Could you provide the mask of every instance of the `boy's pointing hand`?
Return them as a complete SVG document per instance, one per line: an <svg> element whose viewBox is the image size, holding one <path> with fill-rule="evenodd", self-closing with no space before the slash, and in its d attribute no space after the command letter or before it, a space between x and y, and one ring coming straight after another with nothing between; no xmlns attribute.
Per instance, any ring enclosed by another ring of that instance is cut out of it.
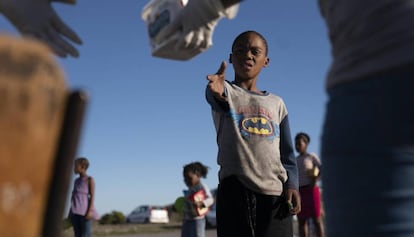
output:
<svg viewBox="0 0 414 237"><path fill-rule="evenodd" d="M216 74L212 75L207 75L207 80L209 81L208 86L215 98L221 101L227 101L227 96L226 96L224 87L225 75L226 63L227 62L223 61L220 66Z"/></svg>

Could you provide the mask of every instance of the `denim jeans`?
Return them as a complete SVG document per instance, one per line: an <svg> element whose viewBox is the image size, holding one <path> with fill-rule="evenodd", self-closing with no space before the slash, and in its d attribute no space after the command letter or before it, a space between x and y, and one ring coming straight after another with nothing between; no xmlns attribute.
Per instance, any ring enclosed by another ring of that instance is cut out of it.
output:
<svg viewBox="0 0 414 237"><path fill-rule="evenodd" d="M201 218L203 219L188 220L184 220L182 226L181 233L181 237L204 237L205 235L205 229L206 223L205 218Z"/></svg>
<svg viewBox="0 0 414 237"><path fill-rule="evenodd" d="M71 214L71 220L74 232L74 237L91 237L91 228L92 222L91 220L87 220L84 216L75 214Z"/></svg>
<svg viewBox="0 0 414 237"><path fill-rule="evenodd" d="M328 91L329 96L322 138L322 157L323 163L322 180L323 200L325 204L327 236L332 237L390 237L403 237L414 236L414 64L410 66L389 71L367 78L335 87Z"/></svg>

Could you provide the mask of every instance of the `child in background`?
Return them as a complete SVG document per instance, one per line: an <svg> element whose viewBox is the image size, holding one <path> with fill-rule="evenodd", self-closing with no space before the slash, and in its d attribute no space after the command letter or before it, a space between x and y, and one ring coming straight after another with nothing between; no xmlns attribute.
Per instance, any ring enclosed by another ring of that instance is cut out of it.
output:
<svg viewBox="0 0 414 237"><path fill-rule="evenodd" d="M217 237L223 237L235 236L240 237L293 237L292 216L300 211L300 200L298 185L296 161L289 126L287 109L282 99L278 96L257 88L257 80L262 69L269 65L267 40L256 31L246 31L237 36L232 44L230 58L235 73L233 82L225 81L225 74L226 62L222 63L216 74L206 76L209 81L206 92L207 101L211 106L213 114L213 119L217 133L219 174L219 181L216 204L217 224Z"/></svg>
<svg viewBox="0 0 414 237"><path fill-rule="evenodd" d="M214 203L214 199L212 195L208 186L200 181L201 177L206 178L208 172L208 168L199 162L193 162L184 166L183 173L184 181L188 188L189 189L184 191L185 197L185 203L183 213L183 222L182 226L181 237L205 237L205 215L208 211L209 207Z"/></svg>
<svg viewBox="0 0 414 237"><path fill-rule="evenodd" d="M85 158L82 157L75 160L74 165L74 173L80 175L74 182L74 187L72 192L70 214L69 214L71 222L73 226L74 232L74 237L91 237L91 227L93 219L98 219L98 215L94 207L95 189L95 184L94 179L90 176L88 176L86 172L89 166L89 161Z"/></svg>
<svg viewBox="0 0 414 237"><path fill-rule="evenodd" d="M321 197L319 188L317 182L320 177L320 173L321 163L319 158L313 153L308 153L307 148L310 141L309 135L305 133L298 133L295 138L295 146L298 153L297 159L299 178L299 190L301 197L301 204L302 210L297 215L299 222L299 237L311 237L309 229L309 220L312 219L315 226L316 237L325 237L323 222L321 214Z"/></svg>

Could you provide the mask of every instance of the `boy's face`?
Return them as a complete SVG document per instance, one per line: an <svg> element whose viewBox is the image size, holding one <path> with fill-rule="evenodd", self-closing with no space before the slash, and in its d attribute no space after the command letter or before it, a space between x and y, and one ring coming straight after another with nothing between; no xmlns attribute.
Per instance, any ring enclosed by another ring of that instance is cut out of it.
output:
<svg viewBox="0 0 414 237"><path fill-rule="evenodd" d="M257 78L262 68L267 66L269 62L269 58L267 57L266 46L262 39L258 35L251 33L246 35L242 38L235 42L234 46L230 55L230 63L232 63L236 75L236 79L240 80L248 80Z"/></svg>
<svg viewBox="0 0 414 237"><path fill-rule="evenodd" d="M305 153L307 148L307 144L305 140L302 138L297 138L295 141L295 147L297 152L300 153Z"/></svg>

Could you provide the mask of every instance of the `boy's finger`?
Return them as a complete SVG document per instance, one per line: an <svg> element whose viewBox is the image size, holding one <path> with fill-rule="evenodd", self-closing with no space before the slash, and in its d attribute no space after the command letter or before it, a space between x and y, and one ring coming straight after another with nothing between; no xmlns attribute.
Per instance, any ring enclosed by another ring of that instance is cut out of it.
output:
<svg viewBox="0 0 414 237"><path fill-rule="evenodd" d="M224 74L226 67L226 63L227 62L223 61L220 66L220 67L217 72L218 73L215 73L219 75Z"/></svg>
<svg viewBox="0 0 414 237"><path fill-rule="evenodd" d="M225 71L226 67L226 63L224 60L220 65L220 67L216 73L217 74L213 74L207 75L206 79L210 81L212 81L218 78L217 76L223 75Z"/></svg>

